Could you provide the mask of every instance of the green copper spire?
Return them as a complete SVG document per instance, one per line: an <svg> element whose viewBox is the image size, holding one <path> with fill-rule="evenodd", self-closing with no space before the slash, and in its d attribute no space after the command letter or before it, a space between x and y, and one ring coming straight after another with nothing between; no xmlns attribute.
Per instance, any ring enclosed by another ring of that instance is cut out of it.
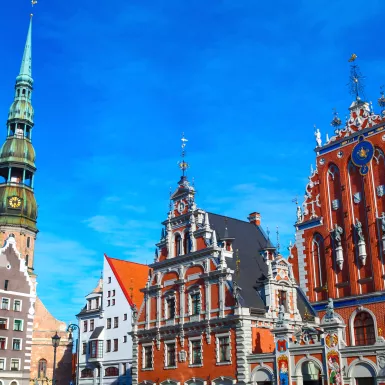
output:
<svg viewBox="0 0 385 385"><path fill-rule="evenodd" d="M32 85L33 84L32 73L32 16L31 14L29 27L23 57L22 61L19 75L17 78L17 82L27 82L31 84Z"/></svg>
<svg viewBox="0 0 385 385"><path fill-rule="evenodd" d="M35 160L35 152L32 143L32 133L34 125L34 111L32 105L33 80L32 75L32 16L31 16L20 72L16 79L14 99L8 114L7 125L7 137L0 150L0 231L3 226L21 228L25 231L29 231L36 235L37 206L34 194L34 176L36 171Z"/></svg>

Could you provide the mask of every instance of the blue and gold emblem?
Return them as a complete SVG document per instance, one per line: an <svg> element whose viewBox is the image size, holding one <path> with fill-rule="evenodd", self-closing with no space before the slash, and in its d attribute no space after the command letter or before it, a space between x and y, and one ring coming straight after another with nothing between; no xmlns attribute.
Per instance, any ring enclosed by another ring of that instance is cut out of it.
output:
<svg viewBox="0 0 385 385"><path fill-rule="evenodd" d="M374 146L370 142L365 140L362 135L359 139L359 143L353 148L352 153L352 162L359 168L361 175L365 175L368 173L369 169L368 165L372 159L374 154Z"/></svg>

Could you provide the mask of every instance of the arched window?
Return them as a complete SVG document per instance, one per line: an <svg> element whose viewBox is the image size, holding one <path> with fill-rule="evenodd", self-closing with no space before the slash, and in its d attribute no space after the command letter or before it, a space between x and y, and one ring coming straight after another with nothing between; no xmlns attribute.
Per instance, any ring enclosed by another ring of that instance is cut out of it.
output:
<svg viewBox="0 0 385 385"><path fill-rule="evenodd" d="M383 152L380 148L376 147L374 152L374 156L373 157L377 164L379 164L380 160L381 158L384 163L385 161L385 157Z"/></svg>
<svg viewBox="0 0 385 385"><path fill-rule="evenodd" d="M330 176L332 180L334 180L336 175L340 174L339 173L339 170L337 166L333 164L331 164L328 169L328 173Z"/></svg>
<svg viewBox="0 0 385 385"><path fill-rule="evenodd" d="M38 378L43 378L47 377L46 374L47 365L47 361L44 359L40 359L38 363Z"/></svg>
<svg viewBox="0 0 385 385"><path fill-rule="evenodd" d="M81 371L81 378L93 378L93 370L89 368L86 368Z"/></svg>
<svg viewBox="0 0 385 385"><path fill-rule="evenodd" d="M181 240L182 242L181 237L179 234L176 234L174 238L174 255L177 256L181 255L181 245L182 247Z"/></svg>
<svg viewBox="0 0 385 385"><path fill-rule="evenodd" d="M354 321L354 327L355 345L373 345L375 342L375 337L374 322L372 316L368 312L362 311L356 314Z"/></svg>
<svg viewBox="0 0 385 385"><path fill-rule="evenodd" d="M108 376L117 376L119 375L119 371L118 368L114 367L108 367L107 369L106 367L105 374L106 378Z"/></svg>
<svg viewBox="0 0 385 385"><path fill-rule="evenodd" d="M314 288L322 288L325 282L325 266L324 243L324 239L319 233L315 233L312 240L312 245L311 249L312 251L314 282Z"/></svg>
<svg viewBox="0 0 385 385"><path fill-rule="evenodd" d="M185 233L184 242L184 253L187 254L191 252L191 242L190 233L188 232Z"/></svg>

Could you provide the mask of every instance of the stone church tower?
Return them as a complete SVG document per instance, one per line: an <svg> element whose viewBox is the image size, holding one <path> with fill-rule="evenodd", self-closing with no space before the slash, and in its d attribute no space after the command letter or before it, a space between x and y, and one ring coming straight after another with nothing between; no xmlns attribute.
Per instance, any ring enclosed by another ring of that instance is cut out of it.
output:
<svg viewBox="0 0 385 385"><path fill-rule="evenodd" d="M30 21L20 72L16 79L14 99L8 114L6 139L0 151L0 246L4 245L6 241L10 237L15 239L15 246L26 266L29 278L36 292L36 277L34 267L34 253L36 236L38 232L37 225L37 205L34 193L34 179L36 170L35 161L35 152L32 142L32 135L34 127L34 111L32 104L33 81L32 76L32 14ZM51 338L56 332L61 336L61 343L57 350L57 358L56 385L67 384L71 381L72 347L72 341L68 340L68 335L66 324L54 318L45 307L38 297L32 311L33 315L28 322L27 337L32 339L32 345L25 346L29 359L26 368L30 369L30 382L41 384L47 379L52 380L53 364L53 350Z"/></svg>

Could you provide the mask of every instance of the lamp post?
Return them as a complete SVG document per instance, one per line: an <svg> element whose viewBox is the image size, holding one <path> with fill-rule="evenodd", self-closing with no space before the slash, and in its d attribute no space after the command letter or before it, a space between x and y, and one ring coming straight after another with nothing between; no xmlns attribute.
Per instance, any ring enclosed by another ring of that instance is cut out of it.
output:
<svg viewBox="0 0 385 385"><path fill-rule="evenodd" d="M53 385L57 384L56 383L56 378L55 374L56 368L56 355L57 347L59 346L61 337L56 333L52 338L51 336L52 341L52 345L54 349L54 356L53 371L53 375L52 379Z"/></svg>
<svg viewBox="0 0 385 385"><path fill-rule="evenodd" d="M77 362L76 369L76 375L75 384L78 385L79 381L79 349L80 333L80 329L78 325L74 324L70 324L67 329L67 332L69 332L69 339L70 341L73 340L72 333L75 329L76 331L77 329L78 333L76 344L76 353L77 357L76 358Z"/></svg>

